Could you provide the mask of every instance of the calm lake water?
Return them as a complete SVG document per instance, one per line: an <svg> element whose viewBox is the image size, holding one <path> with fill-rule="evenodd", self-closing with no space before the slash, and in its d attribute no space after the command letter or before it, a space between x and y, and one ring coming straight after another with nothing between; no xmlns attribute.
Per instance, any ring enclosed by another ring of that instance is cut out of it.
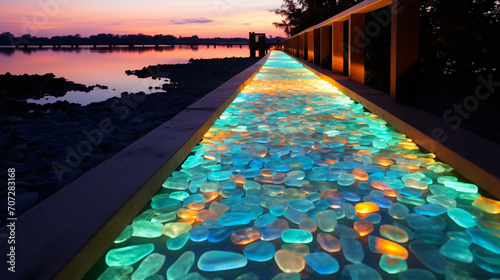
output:
<svg viewBox="0 0 500 280"><path fill-rule="evenodd" d="M250 52L248 46L235 46L231 47L223 46L211 46L202 45L198 47L182 46L155 48L138 48L130 49L125 47L110 49L105 48L99 49L87 48L73 49L31 48L27 50L21 49L17 50L0 48L0 74L10 73L14 75L27 74L41 74L52 73L57 77L63 77L70 81L87 85L99 84L109 86L108 90L96 89L88 93L71 91L62 97L56 97L48 96L39 100L27 100L38 104L52 103L59 100L63 100L84 105L105 100L111 97L118 96L124 91L131 92L143 91L147 93L158 90L148 90L149 86L155 87L164 84L166 80L140 79L135 76L126 76L125 70L141 69L147 65L186 63L192 58L196 59L203 58L249 57Z"/></svg>

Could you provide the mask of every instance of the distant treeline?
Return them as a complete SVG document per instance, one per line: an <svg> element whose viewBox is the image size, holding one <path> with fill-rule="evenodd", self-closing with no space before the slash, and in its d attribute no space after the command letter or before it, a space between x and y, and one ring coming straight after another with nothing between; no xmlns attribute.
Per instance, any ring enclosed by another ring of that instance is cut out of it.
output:
<svg viewBox="0 0 500 280"><path fill-rule="evenodd" d="M222 38L218 37L214 38L199 38L198 36L184 37L176 37L172 35L163 35L161 34L152 36L141 34L126 35L106 34L103 33L87 37L83 37L79 34L63 36L54 36L50 38L44 37L37 37L27 34L20 37L15 37L11 32L7 32L0 34L0 44L22 45L23 44L87 44L91 45L98 44L171 44L198 44L223 43L248 42L248 38ZM277 37L277 38L266 39L270 43L274 43L281 38Z"/></svg>

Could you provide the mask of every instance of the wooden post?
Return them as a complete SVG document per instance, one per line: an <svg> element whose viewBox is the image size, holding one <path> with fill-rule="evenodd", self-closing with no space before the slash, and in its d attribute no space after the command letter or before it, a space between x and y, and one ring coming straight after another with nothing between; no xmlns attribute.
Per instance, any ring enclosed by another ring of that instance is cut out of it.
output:
<svg viewBox="0 0 500 280"><path fill-rule="evenodd" d="M391 54L390 77L390 92L391 100L398 103L414 103L415 97L411 92L411 81L415 71L412 67L418 59L419 33L419 16L420 0L392 0L392 6L391 29Z"/></svg>
<svg viewBox="0 0 500 280"><path fill-rule="evenodd" d="M334 22L332 28L332 69L334 73L339 74L343 74L344 70L344 22L340 21L341 22Z"/></svg>
<svg viewBox="0 0 500 280"><path fill-rule="evenodd" d="M321 40L320 49L320 66L323 68L327 69L331 69L332 65L332 46L331 48L332 34L332 26L324 26L320 28L321 35L320 36Z"/></svg>
<svg viewBox="0 0 500 280"><path fill-rule="evenodd" d="M312 30L307 32L308 44L308 62L314 62L314 42L315 44L314 35L314 31Z"/></svg>
<svg viewBox="0 0 500 280"><path fill-rule="evenodd" d="M364 77L365 63L364 59L365 51L365 14L351 14L349 17L349 78L354 81L364 84Z"/></svg>
<svg viewBox="0 0 500 280"><path fill-rule="evenodd" d="M303 33L304 37L304 55L303 59L307 61L308 59L308 32L304 32L306 33Z"/></svg>
<svg viewBox="0 0 500 280"><path fill-rule="evenodd" d="M316 28L315 30L314 28L314 64L319 65L320 65L321 59L320 53L321 45L321 35L320 28Z"/></svg>

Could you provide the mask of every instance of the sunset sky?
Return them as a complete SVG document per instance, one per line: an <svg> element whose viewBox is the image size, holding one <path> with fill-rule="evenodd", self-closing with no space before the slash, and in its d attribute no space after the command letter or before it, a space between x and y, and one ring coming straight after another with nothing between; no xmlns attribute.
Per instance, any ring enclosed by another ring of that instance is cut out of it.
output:
<svg viewBox="0 0 500 280"><path fill-rule="evenodd" d="M0 33L10 32L18 36L29 33L35 36L50 37L56 35L72 35L79 34L86 36L100 33L131 34L141 33L151 35L159 34L179 36L220 37L248 37L249 31L262 32L274 36L284 36L284 32L273 27L272 22L281 20L281 17L268 11L280 7L283 0L150 0L0 0Z"/></svg>

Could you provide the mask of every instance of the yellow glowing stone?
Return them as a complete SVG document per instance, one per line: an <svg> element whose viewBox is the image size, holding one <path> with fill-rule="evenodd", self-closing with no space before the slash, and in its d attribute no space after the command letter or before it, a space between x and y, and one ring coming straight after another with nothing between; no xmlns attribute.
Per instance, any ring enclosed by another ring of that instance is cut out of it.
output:
<svg viewBox="0 0 500 280"><path fill-rule="evenodd" d="M301 271L305 268L305 263L304 259L290 252L283 250L278 250L275 254L274 258L278 266L283 272L288 273L300 272Z"/></svg>
<svg viewBox="0 0 500 280"><path fill-rule="evenodd" d="M186 208L182 208L177 211L177 215L181 218L196 218L198 211Z"/></svg>
<svg viewBox="0 0 500 280"><path fill-rule="evenodd" d="M497 214L500 213L500 201L495 200L484 197L480 197L476 198L472 205L477 208L485 212L493 214Z"/></svg>
<svg viewBox="0 0 500 280"><path fill-rule="evenodd" d="M372 202L363 202L355 204L355 208L356 212L362 214L366 214L374 212L379 211L379 206L376 204Z"/></svg>

